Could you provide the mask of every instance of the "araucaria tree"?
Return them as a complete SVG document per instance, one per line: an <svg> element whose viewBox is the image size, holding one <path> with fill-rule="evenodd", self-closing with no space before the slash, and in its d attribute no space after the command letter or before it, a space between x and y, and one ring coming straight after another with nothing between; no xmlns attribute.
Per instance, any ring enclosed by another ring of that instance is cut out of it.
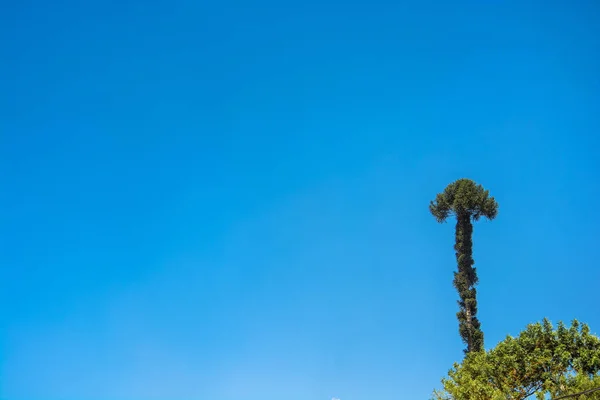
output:
<svg viewBox="0 0 600 400"><path fill-rule="evenodd" d="M477 317L476 285L478 281L472 253L472 235L473 227L472 222L484 217L491 220L496 217L498 210L498 205L493 197L489 197L489 192L480 185L469 179L459 179L446 187L443 192L438 194L435 200L430 203L429 209L438 222L445 222L449 216L454 215L456 219L455 248L458 271L454 273L454 286L457 290L459 295L459 311L457 315L459 323L459 333L466 346L465 353L475 352L483 350L484 340L480 322Z"/></svg>

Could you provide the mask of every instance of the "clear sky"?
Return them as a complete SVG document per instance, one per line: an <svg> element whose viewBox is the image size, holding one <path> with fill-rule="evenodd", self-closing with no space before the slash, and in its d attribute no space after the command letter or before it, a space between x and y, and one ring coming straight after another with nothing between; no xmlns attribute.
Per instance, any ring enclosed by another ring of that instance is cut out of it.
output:
<svg viewBox="0 0 600 400"><path fill-rule="evenodd" d="M595 1L321 1L78 1L4 0L0 16L0 396L4 400L322 400L425 399L462 352L455 316L457 295L452 287L454 224L438 225L428 213L428 202L451 181L467 176L488 187L501 206L497 220L475 225L474 255L479 275L479 309L487 347L545 316L555 321L579 318L600 334L598 243L600 239L598 200L600 196L600 7Z"/></svg>

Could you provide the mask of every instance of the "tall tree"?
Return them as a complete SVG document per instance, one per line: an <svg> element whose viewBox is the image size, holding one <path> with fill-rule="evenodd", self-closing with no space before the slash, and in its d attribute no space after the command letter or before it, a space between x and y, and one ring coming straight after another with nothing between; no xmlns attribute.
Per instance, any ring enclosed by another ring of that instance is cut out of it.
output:
<svg viewBox="0 0 600 400"><path fill-rule="evenodd" d="M472 236L473 228L472 221L476 221L483 217L491 220L496 217L498 210L498 205L493 197L489 197L489 192L480 185L469 179L459 179L446 187L442 193L437 194L436 199L430 203L429 210L439 223L445 222L449 216L453 215L457 218L454 248L456 252L456 258L458 266L458 271L454 273L454 286L457 290L459 295L459 311L457 315L459 323L459 333L466 346L465 353L483 350L484 340L480 322L477 317L476 285L478 281L472 253Z"/></svg>

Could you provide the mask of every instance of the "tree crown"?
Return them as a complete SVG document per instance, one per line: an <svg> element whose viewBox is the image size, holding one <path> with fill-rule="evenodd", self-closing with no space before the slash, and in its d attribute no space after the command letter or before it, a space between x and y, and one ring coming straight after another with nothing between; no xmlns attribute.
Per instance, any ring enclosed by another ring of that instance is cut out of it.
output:
<svg viewBox="0 0 600 400"><path fill-rule="evenodd" d="M509 336L490 351L469 354L461 364L455 364L448 377L442 380L444 390L433 393L435 399L470 400L510 399L522 400L534 395L539 399L544 399L547 393L554 397L600 386L600 338L591 334L588 326L575 320L569 328L560 322L555 330L547 319L539 323L530 325L516 337Z"/></svg>
<svg viewBox="0 0 600 400"><path fill-rule="evenodd" d="M429 210L438 222L445 222L450 215L466 215L476 221L482 216L490 220L496 217L498 210L498 205L494 198L489 196L489 191L469 179L464 178L456 181L448 185L442 193L437 194L436 199L430 202Z"/></svg>

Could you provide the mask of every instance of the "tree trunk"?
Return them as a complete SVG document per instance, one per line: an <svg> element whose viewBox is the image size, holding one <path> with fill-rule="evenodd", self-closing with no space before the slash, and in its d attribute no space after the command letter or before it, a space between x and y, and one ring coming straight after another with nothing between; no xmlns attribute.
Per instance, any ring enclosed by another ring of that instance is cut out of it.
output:
<svg viewBox="0 0 600 400"><path fill-rule="evenodd" d="M483 349L483 334L480 328L480 324L476 316L477 311L476 292L477 277L472 256L472 234L473 228L470 214L466 213L457 213L456 236L455 248L458 270L455 274L454 285L458 292L460 300L458 302L460 308L457 317L459 321L459 332L463 341L466 345L465 354L474 351L479 351Z"/></svg>

